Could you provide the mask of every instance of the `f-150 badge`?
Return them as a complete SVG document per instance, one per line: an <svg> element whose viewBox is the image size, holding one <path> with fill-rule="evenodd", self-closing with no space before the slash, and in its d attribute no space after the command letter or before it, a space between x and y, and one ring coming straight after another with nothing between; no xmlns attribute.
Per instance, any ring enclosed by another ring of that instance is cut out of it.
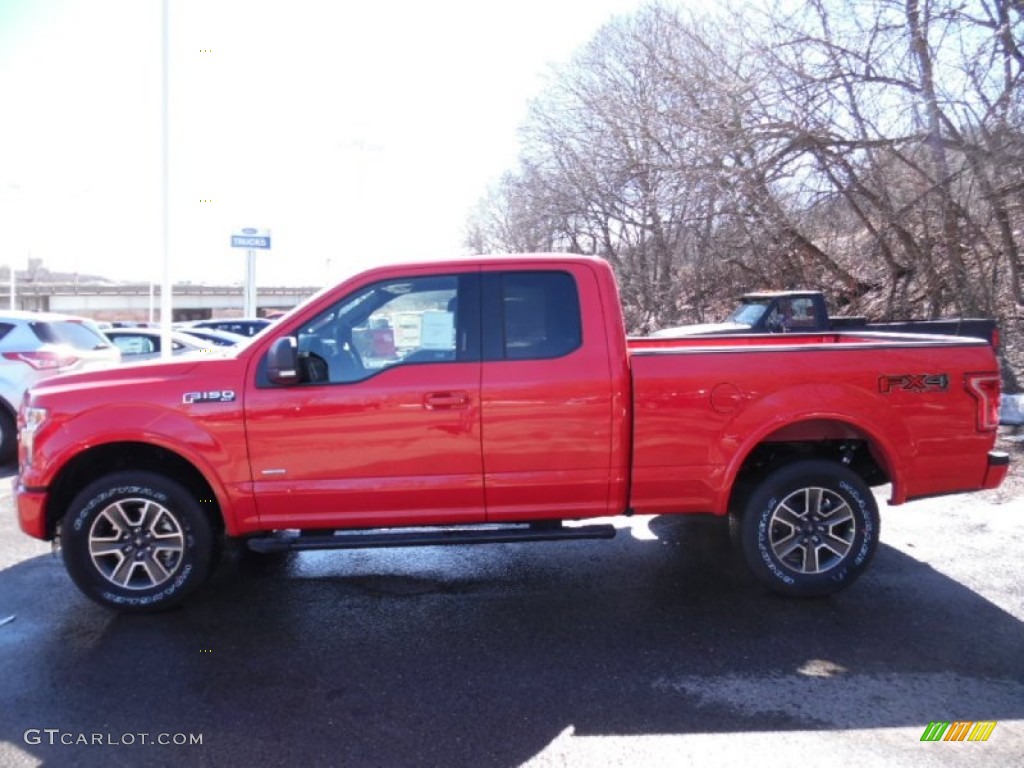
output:
<svg viewBox="0 0 1024 768"><path fill-rule="evenodd" d="M185 404L205 403L216 402L230 402L234 401L236 396L234 390L212 390L214 391L196 392L187 392L183 394L182 401Z"/></svg>

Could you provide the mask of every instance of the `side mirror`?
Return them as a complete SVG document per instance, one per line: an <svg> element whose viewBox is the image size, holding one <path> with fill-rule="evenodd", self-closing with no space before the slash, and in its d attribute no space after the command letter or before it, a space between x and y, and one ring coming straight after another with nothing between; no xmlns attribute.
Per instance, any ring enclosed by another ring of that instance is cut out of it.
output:
<svg viewBox="0 0 1024 768"><path fill-rule="evenodd" d="M276 340L269 349L267 361L267 377L271 383L279 385L289 385L299 382L297 347L296 337L286 336Z"/></svg>

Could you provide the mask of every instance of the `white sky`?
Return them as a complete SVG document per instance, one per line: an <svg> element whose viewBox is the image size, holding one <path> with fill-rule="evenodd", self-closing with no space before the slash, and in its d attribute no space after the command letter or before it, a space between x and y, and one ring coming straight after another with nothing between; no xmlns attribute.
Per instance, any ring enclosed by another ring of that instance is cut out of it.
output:
<svg viewBox="0 0 1024 768"><path fill-rule="evenodd" d="M550 65L564 62L613 16L638 10L642 0L401 0L355 3L330 0L170 0L170 217L173 280L211 283L243 281L245 251L229 248L231 230L245 226L271 229L273 249L257 257L258 285L320 285L362 266L407 258L442 257L461 254L466 215L492 182L513 165L528 100L540 92ZM52 270L99 274L116 280L161 280L162 271L160 0L0 0L0 264L25 269L30 254Z"/></svg>

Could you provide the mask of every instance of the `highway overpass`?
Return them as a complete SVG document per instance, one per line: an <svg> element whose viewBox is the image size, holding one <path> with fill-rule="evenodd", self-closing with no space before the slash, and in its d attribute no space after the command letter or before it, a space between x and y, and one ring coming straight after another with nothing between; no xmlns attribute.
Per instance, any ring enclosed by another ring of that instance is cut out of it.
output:
<svg viewBox="0 0 1024 768"><path fill-rule="evenodd" d="M56 312L83 316L101 320L159 320L160 286L147 283L129 283L84 282L70 281L35 281L16 283L14 289L14 309ZM239 285L207 285L180 283L172 287L173 320L177 321L241 315L244 307L243 287ZM319 285L306 287L258 287L256 304L260 316L270 311L290 309L320 289ZM0 283L0 308L11 308L10 285Z"/></svg>

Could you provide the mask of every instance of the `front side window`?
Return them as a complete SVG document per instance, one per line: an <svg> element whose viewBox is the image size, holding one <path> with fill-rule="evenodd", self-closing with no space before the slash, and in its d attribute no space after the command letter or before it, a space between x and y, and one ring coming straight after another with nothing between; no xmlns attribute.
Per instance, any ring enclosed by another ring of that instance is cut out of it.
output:
<svg viewBox="0 0 1024 768"><path fill-rule="evenodd" d="M359 381L394 366L425 363L471 361L479 359L474 329L480 321L473 297L476 275L451 275L396 279L376 283L345 298L299 329L297 344L300 378L309 383L339 383Z"/></svg>

